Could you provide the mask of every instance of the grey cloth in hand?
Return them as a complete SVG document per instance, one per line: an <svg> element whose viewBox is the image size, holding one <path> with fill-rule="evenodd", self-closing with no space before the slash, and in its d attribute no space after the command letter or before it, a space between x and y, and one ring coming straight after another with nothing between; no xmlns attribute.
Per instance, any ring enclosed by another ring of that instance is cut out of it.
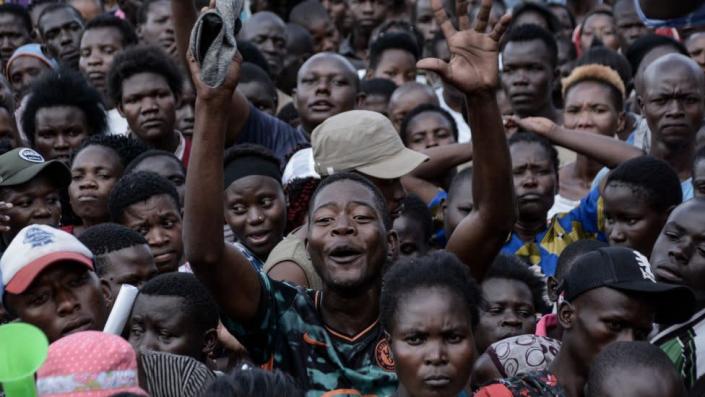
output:
<svg viewBox="0 0 705 397"><path fill-rule="evenodd" d="M237 50L237 45L235 37L241 27L240 14L242 10L244 0L216 0L216 7L200 15L192 30L189 45L191 52L201 67L201 80L210 87L218 87L224 82L228 68Z"/></svg>

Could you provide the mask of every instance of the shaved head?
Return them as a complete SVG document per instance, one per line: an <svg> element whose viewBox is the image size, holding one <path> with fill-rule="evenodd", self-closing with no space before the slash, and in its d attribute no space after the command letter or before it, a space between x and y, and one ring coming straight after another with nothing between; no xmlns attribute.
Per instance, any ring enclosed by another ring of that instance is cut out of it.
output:
<svg viewBox="0 0 705 397"><path fill-rule="evenodd" d="M643 77L640 82L643 86L642 88L647 89L651 85L661 81L666 75L679 74L683 74L694 81L697 87L701 92L705 92L705 77L699 65L691 58L679 53L671 53L663 56L655 60L644 70Z"/></svg>
<svg viewBox="0 0 705 397"><path fill-rule="evenodd" d="M244 22L241 33L245 39L252 35L251 31L253 27L261 23L273 23L277 25L282 29L286 29L286 25L284 21L276 14L268 11L262 11L254 14L248 20Z"/></svg>
<svg viewBox="0 0 705 397"><path fill-rule="evenodd" d="M321 53L318 53L309 58L301 67L298 74L299 80L304 73L313 65L322 62L331 62L335 63L345 70L345 74L349 76L354 82L356 87L359 88L360 81L356 70L352 63L343 56L336 53L328 52Z"/></svg>

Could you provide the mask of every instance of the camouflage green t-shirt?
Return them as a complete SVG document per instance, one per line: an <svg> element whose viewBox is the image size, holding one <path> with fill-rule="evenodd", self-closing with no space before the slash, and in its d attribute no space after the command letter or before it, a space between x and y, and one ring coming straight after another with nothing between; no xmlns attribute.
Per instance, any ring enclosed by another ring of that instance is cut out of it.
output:
<svg viewBox="0 0 705 397"><path fill-rule="evenodd" d="M324 325L319 314L320 292L308 290L273 280L260 273L262 295L256 318L250 326L246 327L221 314L223 324L247 349L255 363L264 367L277 369L290 373L307 391L307 396L368 396L389 396L396 390L397 380L387 341L378 320L358 335L351 338L340 334Z"/></svg>

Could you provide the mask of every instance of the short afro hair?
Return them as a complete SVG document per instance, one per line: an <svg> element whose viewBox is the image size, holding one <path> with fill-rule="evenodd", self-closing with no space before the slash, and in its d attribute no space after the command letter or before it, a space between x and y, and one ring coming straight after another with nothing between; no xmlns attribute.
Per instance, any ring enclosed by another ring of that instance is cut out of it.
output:
<svg viewBox="0 0 705 397"><path fill-rule="evenodd" d="M83 140L78 149L73 152L71 163L82 150L89 146L102 146L112 150L117 154L120 159L123 169L139 155L148 150L148 147L140 141L121 135L93 135Z"/></svg>
<svg viewBox="0 0 705 397"><path fill-rule="evenodd" d="M624 53L631 66L632 73L636 75L643 60L649 52L650 52L655 48L664 46L671 47L681 54L686 56L690 56L683 44L669 37L653 34L649 34L639 38L626 49Z"/></svg>
<svg viewBox="0 0 705 397"><path fill-rule="evenodd" d="M389 99L398 86L390 80L383 78L372 78L370 79L366 79L361 81L360 86L360 91L368 95L380 95L386 97L389 101Z"/></svg>
<svg viewBox="0 0 705 397"><path fill-rule="evenodd" d="M226 166L236 159L248 156L253 156L272 163L276 165L281 171L281 162L271 150L263 146L255 144L244 143L242 144L234 145L225 150L223 161L223 165Z"/></svg>
<svg viewBox="0 0 705 397"><path fill-rule="evenodd" d="M153 172L141 171L133 173L125 174L114 186L109 197L108 206L112 222L121 223L124 210L131 205L136 203L145 201L152 197L159 195L166 195L170 197L174 204L175 208L180 209L179 198L178 193L173 183L167 179Z"/></svg>
<svg viewBox="0 0 705 397"><path fill-rule="evenodd" d="M124 175L133 172L136 167L144 160L148 158L155 157L166 157L171 159L178 163L180 167L184 174L186 174L186 168L181 160L177 157L173 153L162 150L154 149L148 149L137 156L129 162L124 171Z"/></svg>
<svg viewBox="0 0 705 397"><path fill-rule="evenodd" d="M241 66L241 71L239 83L242 84L253 82L259 83L263 85L271 96L276 100L277 96L276 86L266 71L256 64L249 62L244 62Z"/></svg>
<svg viewBox="0 0 705 397"><path fill-rule="evenodd" d="M564 101L571 89L580 83L587 82L593 82L601 85L607 88L615 110L619 112L623 110L623 105L626 94L625 84L618 73L610 67L598 64L588 64L574 68L570 75L561 81Z"/></svg>
<svg viewBox="0 0 705 397"><path fill-rule="evenodd" d="M625 87L627 94L630 90L633 82L633 70L628 60L621 54L608 48L601 46L592 47L578 58L575 65L576 67L585 65L596 64L603 65L609 67L617 72Z"/></svg>
<svg viewBox="0 0 705 397"><path fill-rule="evenodd" d="M57 71L50 71L45 73L34 82L28 95L21 121L22 128L30 143L34 145L36 130L36 115L39 110L44 108L64 106L76 107L82 111L86 119L89 135L105 134L108 128L107 115L100 94L92 87L88 83L82 75L70 69L63 68Z"/></svg>
<svg viewBox="0 0 705 397"><path fill-rule="evenodd" d="M445 289L462 300L466 307L458 309L463 312L469 313L471 326L474 330L479 321L479 306L481 302L481 292L477 284L470 275L468 267L462 263L455 255L446 251L436 251L424 256L405 258L394 264L386 273L383 278L380 300L380 322L384 330L391 334L395 326L397 312L400 302L418 289Z"/></svg>
<svg viewBox="0 0 705 397"><path fill-rule="evenodd" d="M107 13L97 16L86 24L84 31L85 32L92 29L107 28L112 28L120 32L122 39L122 44L123 48L138 44L138 37L133 27L125 20L119 18L111 14Z"/></svg>
<svg viewBox="0 0 705 397"><path fill-rule="evenodd" d="M433 237L434 228L433 223L433 217L431 211L425 203L415 194L409 194L403 201L403 205L402 216L405 216L411 219L421 227L422 234L424 239L427 244L431 244L431 240Z"/></svg>
<svg viewBox="0 0 705 397"><path fill-rule="evenodd" d="M136 21L138 26L147 23L148 14L152 5L158 2L163 1L169 3L169 0L144 0L138 9L137 14L137 19Z"/></svg>
<svg viewBox="0 0 705 397"><path fill-rule="evenodd" d="M33 31L31 17L27 9L19 4L9 3L4 4L0 5L0 14L9 14L14 16L21 20L24 28L26 29L26 33L29 35Z"/></svg>
<svg viewBox="0 0 705 397"><path fill-rule="evenodd" d="M37 30L43 35L44 33L41 28L41 22L44 16L59 10L66 9L72 12L78 17L82 24L86 23L84 19L80 12L74 7L68 3L60 1L57 1L47 6L39 15L37 21Z"/></svg>
<svg viewBox="0 0 705 397"><path fill-rule="evenodd" d="M312 207L318 194L326 187L335 183L342 182L351 182L359 184L368 189L373 195L376 208L381 215L381 219L386 230L391 230L393 225L391 217L383 194L371 181L360 174L352 172L342 172L323 178L314 191L309 201L309 209L308 213L310 222L313 211Z"/></svg>
<svg viewBox="0 0 705 397"><path fill-rule="evenodd" d="M238 48L238 52L242 55L243 60L243 64L248 63L253 64L259 67L266 72L267 75L271 75L271 73L266 59L258 48L253 44L244 40L242 40L237 43Z"/></svg>
<svg viewBox="0 0 705 397"><path fill-rule="evenodd" d="M407 52L413 55L414 58L417 62L420 57L421 52L417 43L410 33L396 32L389 32L381 35L374 41L370 44L369 59L369 69L373 70L378 66L385 51L393 49L399 49Z"/></svg>
<svg viewBox="0 0 705 397"><path fill-rule="evenodd" d="M546 286L543 278L529 268L527 264L514 255L509 255L499 254L494 260L485 277L485 281L492 279L504 279L516 281L525 284L529 289L532 295L534 310L537 312L544 312L548 309L546 301L544 298Z"/></svg>
<svg viewBox="0 0 705 397"><path fill-rule="evenodd" d="M539 26L531 24L527 24L514 27L504 35L501 45L501 52L503 52L507 44L511 42L527 42L537 40L541 41L547 49L549 57L548 60L552 69L556 67L558 63L558 49L555 37L549 32Z"/></svg>
<svg viewBox="0 0 705 397"><path fill-rule="evenodd" d="M657 377L659 381L674 387L678 390L678 395L685 397L687 393L682 379L674 364L666 353L658 347L645 341L634 341L630 342L615 342L608 345L597 355L590 366L589 376L586 385L587 395L596 396L611 394L605 388L607 380L616 378L621 379L626 373L630 376L637 376L641 374Z"/></svg>
<svg viewBox="0 0 705 397"><path fill-rule="evenodd" d="M591 252L600 248L604 248L609 246L609 244L605 242L597 240L582 239L573 242L566 246L559 256L556 267L555 272L553 277L557 279L559 282L563 280L566 274L570 272L577 259L582 255Z"/></svg>
<svg viewBox="0 0 705 397"><path fill-rule="evenodd" d="M175 310L184 311L194 324L203 332L217 328L219 319L218 311L218 307L216 303L206 287L191 273L174 272L159 275L146 282L140 290L140 295L178 297L183 298L182 306L170 309Z"/></svg>
<svg viewBox="0 0 705 397"><path fill-rule="evenodd" d="M150 46L137 45L126 49L120 52L115 58L108 74L108 92L110 97L114 103L118 104L122 103L122 85L125 80L135 75L142 73L149 73L161 76L165 79L170 89L175 97L180 97L182 92L183 77L177 66L161 48Z"/></svg>
<svg viewBox="0 0 705 397"><path fill-rule="evenodd" d="M106 256L113 252L136 246L147 245L148 243L144 237L135 231L131 229L121 225L113 223L102 223L88 228L79 236L79 240L92 252L95 257L94 261L96 274L101 277L109 264Z"/></svg>
<svg viewBox="0 0 705 397"><path fill-rule="evenodd" d="M661 212L667 211L680 204L683 200L681 184L678 176L668 163L650 156L641 156L624 162L611 171L606 179L605 188L610 185L625 186L631 189L633 193L643 199L651 209Z"/></svg>
<svg viewBox="0 0 705 397"><path fill-rule="evenodd" d="M458 128L454 118L448 111L434 104L421 104L410 111L404 118L400 126L400 136L405 146L408 146L409 141L408 139L407 130L412 120L422 113L430 112L437 113L447 120L450 126L452 135L457 143L458 139Z"/></svg>
<svg viewBox="0 0 705 397"><path fill-rule="evenodd" d="M560 164L557 151L550 141L543 137L531 132L523 131L519 131L511 136L508 141L508 146L510 147L515 144L522 143L537 144L545 150L554 168L556 175L558 175Z"/></svg>
<svg viewBox="0 0 705 397"><path fill-rule="evenodd" d="M512 10L512 20L518 20L521 15L527 13L532 13L539 14L546 22L549 32L554 35L560 32L561 28L559 20L551 10L542 4L531 2L522 2ZM519 26L511 26L511 29L518 29ZM519 25L524 26L526 25Z"/></svg>

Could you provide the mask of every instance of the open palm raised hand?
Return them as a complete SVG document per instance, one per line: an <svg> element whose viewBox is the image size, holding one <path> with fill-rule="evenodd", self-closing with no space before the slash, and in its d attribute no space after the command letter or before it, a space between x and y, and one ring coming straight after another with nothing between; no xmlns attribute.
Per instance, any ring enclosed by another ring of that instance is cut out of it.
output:
<svg viewBox="0 0 705 397"><path fill-rule="evenodd" d="M426 58L419 61L416 67L435 72L447 83L454 86L466 94L481 91L494 90L498 84L498 61L499 45L502 37L511 22L511 17L507 15L503 16L490 33L484 33L487 27L492 4L492 0L483 0L476 18L474 29L471 29L469 19L467 15L467 0L460 1L459 12L459 31L454 27L444 9L442 0L431 0L436 20L440 26L447 41L451 55L450 61L446 62L436 58Z"/></svg>

